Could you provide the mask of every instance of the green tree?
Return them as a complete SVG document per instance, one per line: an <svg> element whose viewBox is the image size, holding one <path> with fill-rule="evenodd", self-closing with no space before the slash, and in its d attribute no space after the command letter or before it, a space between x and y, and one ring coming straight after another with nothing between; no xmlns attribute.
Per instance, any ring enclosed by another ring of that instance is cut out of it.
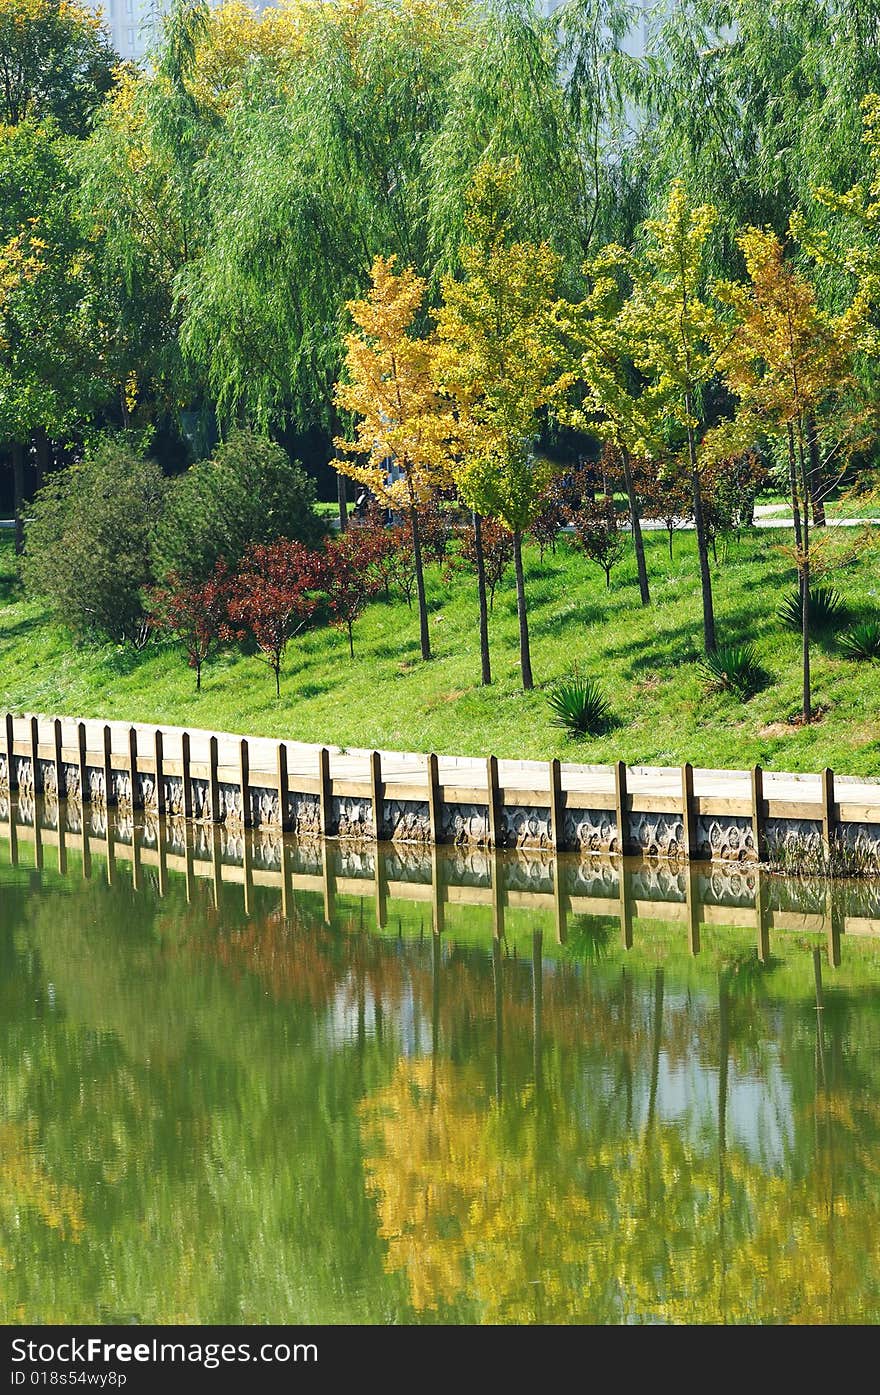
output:
<svg viewBox="0 0 880 1395"><path fill-rule="evenodd" d="M94 11L71 0L0 0L0 122L7 125L50 119L65 133L83 137L98 106L115 81L114 72L119 60L110 43L100 18Z"/></svg>

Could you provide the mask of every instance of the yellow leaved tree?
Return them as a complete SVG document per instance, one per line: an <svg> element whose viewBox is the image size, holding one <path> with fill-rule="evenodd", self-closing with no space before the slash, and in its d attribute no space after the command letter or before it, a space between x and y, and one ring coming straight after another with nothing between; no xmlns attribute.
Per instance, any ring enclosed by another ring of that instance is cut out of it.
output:
<svg viewBox="0 0 880 1395"><path fill-rule="evenodd" d="M419 512L448 479L448 419L432 379L432 339L413 332L423 302L426 282L409 268L396 270L394 256L373 261L370 287L365 299L350 300L347 307L356 327L345 338L345 379L336 385L335 398L338 409L352 414L356 422L353 439L337 438L334 443L342 455L332 462L334 468L368 488L384 505L407 516L410 526L416 576L422 659L431 658L419 517Z"/></svg>

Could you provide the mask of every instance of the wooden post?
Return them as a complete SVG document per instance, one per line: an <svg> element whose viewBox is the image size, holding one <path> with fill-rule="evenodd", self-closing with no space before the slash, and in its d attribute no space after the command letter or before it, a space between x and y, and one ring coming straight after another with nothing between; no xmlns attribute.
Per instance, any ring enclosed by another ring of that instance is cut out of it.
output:
<svg viewBox="0 0 880 1395"><path fill-rule="evenodd" d="M249 787L249 748L247 739L240 739L238 762L241 801L242 823L246 829L252 825L252 811Z"/></svg>
<svg viewBox="0 0 880 1395"><path fill-rule="evenodd" d="M108 817L107 821L109 827L109 810L112 804L116 803L112 762L112 732L109 724L105 724L103 730L103 752L105 799L105 807Z"/></svg>
<svg viewBox="0 0 880 1395"><path fill-rule="evenodd" d="M184 730L181 741L183 809L185 819L190 820L193 816L192 779L191 774L191 738L188 732ZM187 836L187 844L191 863L191 850L189 840ZM188 884L188 900L189 898L189 882Z"/></svg>
<svg viewBox="0 0 880 1395"><path fill-rule="evenodd" d="M549 820L551 845L556 852L560 851L564 845L564 808L562 799L561 780L561 764L558 758L554 758L549 763L550 816Z"/></svg>
<svg viewBox="0 0 880 1395"><path fill-rule="evenodd" d="M429 834L429 839L432 846L442 842L442 823L440 807L440 790L438 759L435 753L429 753L426 759L427 799Z"/></svg>
<svg viewBox="0 0 880 1395"><path fill-rule="evenodd" d="M135 726L130 726L128 736L128 762L131 790L131 804L132 812L138 807L142 807L143 802L139 793L137 756L138 752L137 733Z"/></svg>
<svg viewBox="0 0 880 1395"><path fill-rule="evenodd" d="M693 766L687 761L681 768L682 794L682 819L684 832L683 837L687 858L692 859L696 857L698 849L697 840L696 817L694 807L694 791Z"/></svg>
<svg viewBox="0 0 880 1395"><path fill-rule="evenodd" d="M823 843L826 853L830 849L835 823L834 811L835 795L834 772L829 768L824 768L821 775L822 799L822 833Z"/></svg>
<svg viewBox="0 0 880 1395"><path fill-rule="evenodd" d="M276 766L279 806L279 826L282 832L288 831L290 827L289 802L289 780L287 747L282 740L277 746L277 762Z"/></svg>
<svg viewBox="0 0 880 1395"><path fill-rule="evenodd" d="M85 723L81 721L77 723L78 766L80 798L83 817L83 826L85 826L85 806L90 794L88 785L87 748L87 739Z"/></svg>
<svg viewBox="0 0 880 1395"><path fill-rule="evenodd" d="M14 752L14 719L12 713L7 712L5 716L5 746L7 758L8 785L10 794L18 788L17 771Z"/></svg>
<svg viewBox="0 0 880 1395"><path fill-rule="evenodd" d="M30 747L33 781L33 790L35 797L43 785L40 776L40 766L38 752L39 734L37 717L33 716L30 720L29 728L30 736Z"/></svg>
<svg viewBox="0 0 880 1395"><path fill-rule="evenodd" d="M66 794L66 787L62 749L62 724L60 719L56 718L53 723L55 776L56 780L56 792L59 803ZM61 820L61 813L59 809L59 827Z"/></svg>
<svg viewBox="0 0 880 1395"><path fill-rule="evenodd" d="M498 761L494 755L489 755L487 759L487 808L489 844L493 848L497 848L498 844Z"/></svg>
<svg viewBox="0 0 880 1395"><path fill-rule="evenodd" d="M625 854L626 849L628 825L626 805L627 795L627 768L624 762L619 760L615 764L614 770L615 782L615 803L617 838L617 852L621 855Z"/></svg>
<svg viewBox="0 0 880 1395"><path fill-rule="evenodd" d="M156 812L161 817L165 812L165 797L163 763L163 751L164 747L162 731L157 728L154 732L153 744L154 748L155 776L156 804Z"/></svg>
<svg viewBox="0 0 880 1395"><path fill-rule="evenodd" d="M209 805L210 819L213 825L219 825L221 816L220 805L220 795L218 773L218 738L212 734L209 741Z"/></svg>
<svg viewBox="0 0 880 1395"><path fill-rule="evenodd" d="M752 824L753 843L757 862L765 861L764 817L763 808L764 799L763 786L763 771L761 765L757 764L751 770Z"/></svg>
<svg viewBox="0 0 880 1395"><path fill-rule="evenodd" d="M384 794L381 770L381 757L379 752L374 750L370 753L369 762L369 773L374 837L377 842L381 841L382 819L384 798Z"/></svg>
<svg viewBox="0 0 880 1395"><path fill-rule="evenodd" d="M332 814L332 787L330 773L329 750L323 746L318 753L319 804L320 810L320 825L322 834L325 838L330 835Z"/></svg>

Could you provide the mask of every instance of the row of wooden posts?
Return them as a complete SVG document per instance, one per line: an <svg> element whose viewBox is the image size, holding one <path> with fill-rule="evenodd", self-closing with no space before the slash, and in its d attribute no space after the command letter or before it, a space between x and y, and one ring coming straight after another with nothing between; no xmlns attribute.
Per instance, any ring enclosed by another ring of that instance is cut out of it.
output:
<svg viewBox="0 0 880 1395"><path fill-rule="evenodd" d="M103 768L106 801L114 803L114 770L121 769L131 777L132 807L140 807L137 774L155 774L154 811L165 814L165 775L181 776L183 815L193 817L191 737L185 730L181 737L181 760L165 758L162 730L152 731L147 750L139 751L138 729L129 727L126 754L121 758L112 754L111 726L104 724L101 751L88 753L85 722L77 722L76 760L82 801L89 799L88 767ZM566 793L562 788L560 760L548 761L548 789L524 792L538 807L549 807L549 843L554 850L563 849ZM824 844L828 848L836 825L834 772L827 768L821 772L821 804L799 802L788 816L820 820ZM315 777L305 777L303 793L317 792L321 832L332 835L332 784L328 748L317 750ZM687 762L681 768L682 851L692 858L699 855L693 766ZM424 800L427 806L429 842L442 843L441 805L444 797L435 753L425 756ZM286 744L277 742L275 772L260 772L261 783L252 788L272 787L278 790L281 828L290 828L288 800L291 788ZM751 768L751 820L754 846L759 860L766 859L764 782L761 765ZM502 803L497 758L491 754L486 761L487 841L497 847ZM628 787L626 763L619 761L614 764L613 810L618 848L627 848ZM209 761L197 769L207 777L209 821L220 822L222 811L218 736L209 736ZM241 787L242 821L246 827L252 823L249 741L237 738L233 783ZM368 787L375 829L380 829L384 792L380 752L372 750L368 758ZM35 791L41 791L41 762L38 718L29 718L26 752L32 763ZM58 793L65 789L62 723L57 717L52 724L52 752ZM5 743L10 790L16 787L16 748L13 715L5 714ZM578 807L602 807L611 802L607 794L578 792ZM640 796L639 803L648 808L663 805L666 796ZM410 785L405 797L415 798Z"/></svg>

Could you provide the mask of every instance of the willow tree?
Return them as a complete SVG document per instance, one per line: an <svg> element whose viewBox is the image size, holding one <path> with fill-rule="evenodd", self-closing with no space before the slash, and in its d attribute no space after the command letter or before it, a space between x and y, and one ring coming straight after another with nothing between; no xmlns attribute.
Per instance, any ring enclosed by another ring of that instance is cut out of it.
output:
<svg viewBox="0 0 880 1395"><path fill-rule="evenodd" d="M869 314L869 301L860 293L840 315L821 310L815 286L786 257L783 242L771 232L750 227L737 239L745 260L748 283L726 282L715 287L719 298L733 309L734 319L722 362L730 387L767 432L779 438L787 451L801 595L803 693L803 718L809 724L811 717L810 638L810 574L811 564L809 503L814 494L810 453L812 425L823 410L833 410L837 429L846 430L846 413L841 410L842 399L853 384L854 355Z"/></svg>
<svg viewBox="0 0 880 1395"><path fill-rule="evenodd" d="M688 458L701 581L704 647L707 654L716 649L715 618L702 494L699 436L703 390L717 374L720 335L723 331L716 307L703 297L705 246L718 218L712 205L693 205L680 181L671 186L664 217L648 220L644 226L644 243L638 255L629 258L628 264L635 288L621 310L621 326L632 348L635 365L651 383L662 406L662 416L672 419L686 433Z"/></svg>
<svg viewBox="0 0 880 1395"><path fill-rule="evenodd" d="M335 444L343 454L332 463L337 470L364 485L386 506L404 513L409 520L415 566L422 659L431 658L419 519L419 510L448 478L445 471L447 427L432 377L432 343L412 332L424 298L425 282L408 267L397 273L393 258L376 258L371 269L371 284L366 299L350 301L347 308L356 327L345 338L345 380L336 384L336 405L356 418L355 439L336 438Z"/></svg>
<svg viewBox="0 0 880 1395"><path fill-rule="evenodd" d="M510 201L517 170L509 163L481 166L468 197L465 225L468 239L460 250L462 275L442 278L442 301L436 316L438 344L434 370L441 390L453 406L458 447L453 472L458 493L477 516L486 515L501 522L513 536L523 689L533 687L522 551L522 536L537 516L552 469L535 451L543 411L559 398L571 379L563 370L557 315L558 257L547 244L513 240ZM486 643L484 618L481 614L481 649Z"/></svg>

